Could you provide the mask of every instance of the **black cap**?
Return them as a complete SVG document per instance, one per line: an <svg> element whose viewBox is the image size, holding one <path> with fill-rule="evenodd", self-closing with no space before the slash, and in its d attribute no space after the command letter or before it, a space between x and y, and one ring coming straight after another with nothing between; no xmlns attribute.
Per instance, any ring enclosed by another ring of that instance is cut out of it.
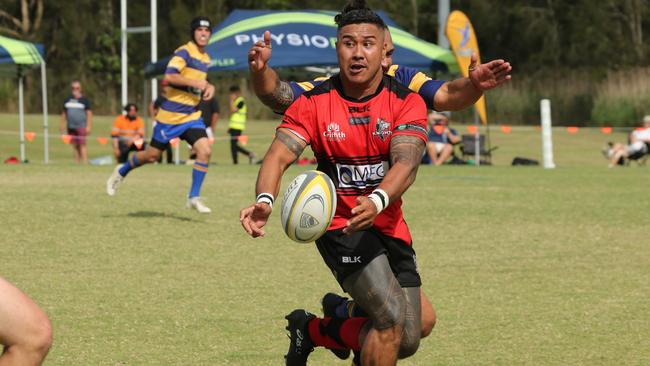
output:
<svg viewBox="0 0 650 366"><path fill-rule="evenodd" d="M200 27L207 27L211 32L212 26L211 22L209 18L202 16L200 16L195 18L191 21L190 30L190 37L194 42L194 31Z"/></svg>

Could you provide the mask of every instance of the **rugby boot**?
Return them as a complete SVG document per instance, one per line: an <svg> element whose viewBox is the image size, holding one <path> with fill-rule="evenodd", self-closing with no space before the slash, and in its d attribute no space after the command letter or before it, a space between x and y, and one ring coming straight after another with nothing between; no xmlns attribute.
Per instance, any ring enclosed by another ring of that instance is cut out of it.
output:
<svg viewBox="0 0 650 366"><path fill-rule="evenodd" d="M189 198L186 204L186 208L194 209L200 213L206 213L204 214L210 213L213 211L205 205L201 197L196 196L196 197Z"/></svg>
<svg viewBox="0 0 650 366"><path fill-rule="evenodd" d="M306 366L307 359L309 355L313 350L313 345L309 337L309 322L316 316L302 309L295 310L284 318L288 321L288 325L285 329L289 331L290 344L288 352L285 356L285 362L286 366Z"/></svg>
<svg viewBox="0 0 650 366"><path fill-rule="evenodd" d="M110 196L114 196L116 192L117 189L124 179L124 178L119 172L119 171L122 166L123 165L117 165L108 180L107 179L106 188L107 194Z"/></svg>

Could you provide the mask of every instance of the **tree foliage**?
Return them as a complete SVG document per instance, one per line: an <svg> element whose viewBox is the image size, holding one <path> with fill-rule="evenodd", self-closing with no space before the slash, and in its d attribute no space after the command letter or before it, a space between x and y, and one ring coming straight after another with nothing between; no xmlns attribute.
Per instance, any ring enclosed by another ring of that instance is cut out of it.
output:
<svg viewBox="0 0 650 366"><path fill-rule="evenodd" d="M515 77L524 76L543 83L551 79L561 80L564 74L578 70L596 81L605 79L608 71L647 66L650 59L649 37L643 35L650 25L650 0L484 0L451 0L451 9L463 10L472 21L477 33L483 60L505 58L513 63ZM0 34L46 44L51 99L55 112L59 102L68 92L68 82L80 78L87 93L92 96L99 113L113 113L119 110L120 72L120 0L0 0ZM188 39L189 21L198 14L208 14L216 24L235 8L262 9L341 9L346 0L327 1L305 0L158 0L158 48L160 57L167 55ZM437 0L382 1L368 0L370 6L388 13L399 25L422 38L435 43L437 36ZM128 39L130 95L141 97L143 81L142 68L150 59L149 34L129 34ZM129 0L128 26L149 26L149 1ZM586 108L594 102L585 101L585 90L576 105ZM7 97L0 101L0 105L7 105L12 93L3 93ZM38 106L38 98L29 98L33 105ZM591 112L577 112L581 119Z"/></svg>

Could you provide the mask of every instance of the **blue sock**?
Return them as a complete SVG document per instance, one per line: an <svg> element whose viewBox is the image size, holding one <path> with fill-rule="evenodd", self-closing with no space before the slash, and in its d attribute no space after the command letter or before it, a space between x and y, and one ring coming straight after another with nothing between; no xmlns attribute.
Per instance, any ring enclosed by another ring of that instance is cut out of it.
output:
<svg viewBox="0 0 650 366"><path fill-rule="evenodd" d="M343 301L336 307L335 312L336 317L344 319L346 319L350 317L348 307L348 301L346 300L344 301Z"/></svg>
<svg viewBox="0 0 650 366"><path fill-rule="evenodd" d="M138 167L139 163L137 159L136 153L135 152L119 170L119 174L123 177L124 177L133 169Z"/></svg>
<svg viewBox="0 0 650 366"><path fill-rule="evenodd" d="M200 195L200 191L203 181L208 169L208 164L199 162L195 162L193 166L192 177L192 183L189 195L189 199L190 198L196 197Z"/></svg>

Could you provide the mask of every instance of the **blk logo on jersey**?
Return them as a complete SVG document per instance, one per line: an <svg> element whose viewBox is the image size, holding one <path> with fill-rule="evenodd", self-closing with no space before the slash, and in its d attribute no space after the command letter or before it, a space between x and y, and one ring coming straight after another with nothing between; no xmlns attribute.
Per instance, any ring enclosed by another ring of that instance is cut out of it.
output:
<svg viewBox="0 0 650 366"><path fill-rule="evenodd" d="M327 140L328 141L334 141L336 142L343 141L347 138L345 132L341 131L340 132L340 127L338 123L334 122L330 122L327 126L325 132L324 130L323 135Z"/></svg>
<svg viewBox="0 0 650 366"><path fill-rule="evenodd" d="M368 104L360 107L356 106L348 106L348 111L351 113L363 113L370 112L370 105Z"/></svg>
<svg viewBox="0 0 650 366"><path fill-rule="evenodd" d="M338 178L339 183L338 188L359 188L374 187L379 185L383 179L387 170L385 167L386 162L381 162L376 164L358 165L337 164Z"/></svg>
<svg viewBox="0 0 650 366"><path fill-rule="evenodd" d="M393 133L392 132L390 128L390 123L387 122L380 118L378 118L376 123L374 127L374 131L372 133L373 137L377 137L383 141L389 136Z"/></svg>

